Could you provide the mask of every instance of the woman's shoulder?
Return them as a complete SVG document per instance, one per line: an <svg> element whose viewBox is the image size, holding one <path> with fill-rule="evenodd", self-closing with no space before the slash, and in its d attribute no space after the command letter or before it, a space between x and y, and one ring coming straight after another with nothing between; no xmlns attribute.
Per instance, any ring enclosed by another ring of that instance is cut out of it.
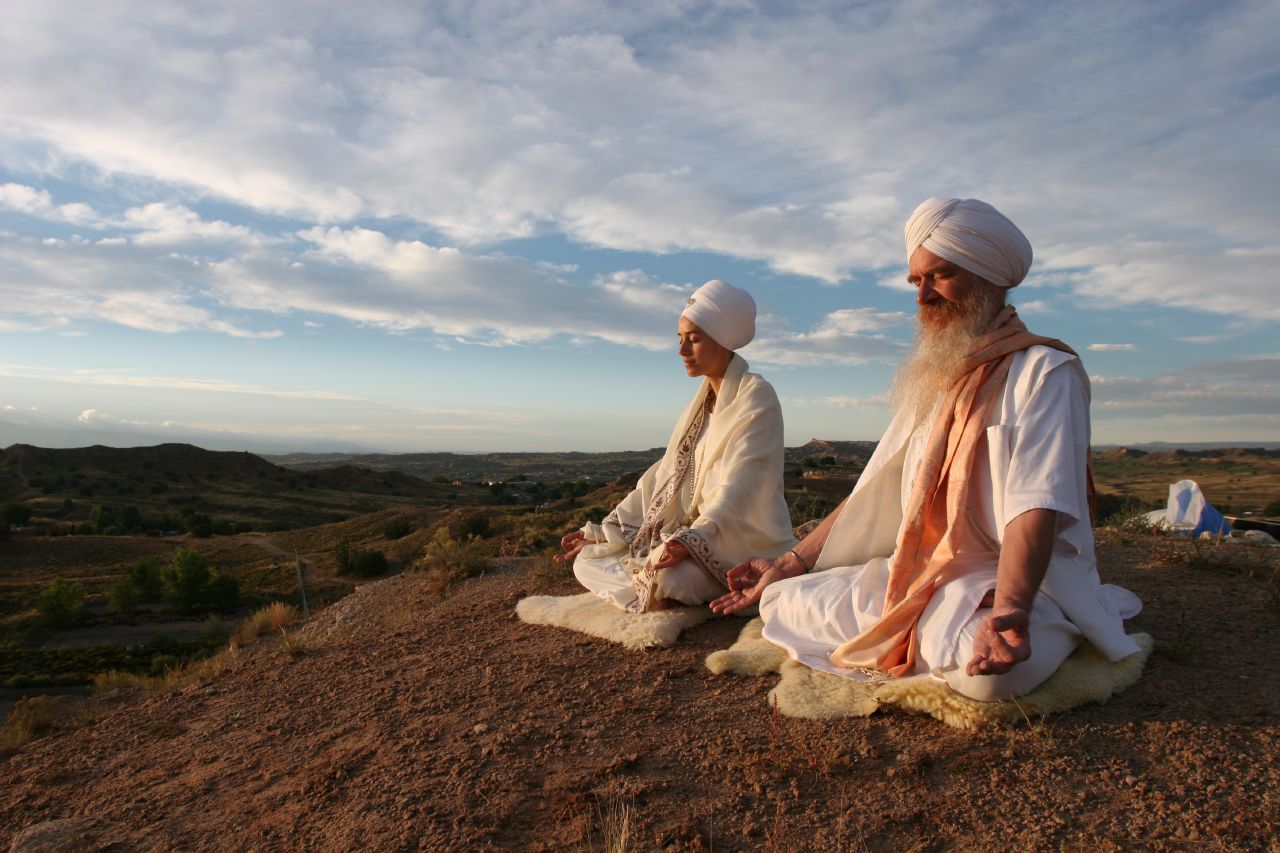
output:
<svg viewBox="0 0 1280 853"><path fill-rule="evenodd" d="M737 392L737 400L749 403L754 406L780 405L775 389L762 375L754 372L748 372L744 375Z"/></svg>

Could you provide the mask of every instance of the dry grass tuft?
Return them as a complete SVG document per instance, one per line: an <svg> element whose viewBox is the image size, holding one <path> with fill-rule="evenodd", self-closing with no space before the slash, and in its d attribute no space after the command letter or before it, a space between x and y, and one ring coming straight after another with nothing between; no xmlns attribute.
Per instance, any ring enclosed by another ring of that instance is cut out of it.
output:
<svg viewBox="0 0 1280 853"><path fill-rule="evenodd" d="M52 727L55 714L54 700L46 695L19 699L6 722L0 729L0 751L19 747L48 730Z"/></svg>
<svg viewBox="0 0 1280 853"><path fill-rule="evenodd" d="M627 853L632 849L633 839L633 803L615 795L609 797L603 802L597 797L594 809L595 814L593 823L598 825L601 840L600 853ZM582 849L594 853L597 849L593 841L594 831Z"/></svg>
<svg viewBox="0 0 1280 853"><path fill-rule="evenodd" d="M241 644L250 642L265 633L279 630L300 620L301 616L298 610L291 605L280 602L274 602L253 614L240 623L234 634L235 640Z"/></svg>

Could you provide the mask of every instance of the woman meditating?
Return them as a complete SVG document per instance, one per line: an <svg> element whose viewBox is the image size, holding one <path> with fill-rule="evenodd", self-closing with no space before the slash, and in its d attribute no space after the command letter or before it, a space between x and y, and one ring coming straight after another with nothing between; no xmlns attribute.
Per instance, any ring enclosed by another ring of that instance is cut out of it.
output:
<svg viewBox="0 0 1280 853"><path fill-rule="evenodd" d="M756 373L747 373L748 363L734 352L754 338L756 306L748 292L717 279L702 285L687 302L678 322L679 353L688 375L705 379L677 423L664 456L641 476L636 487L600 524L590 523L563 538L561 560L572 560L575 577L588 589L622 609L639 613L708 602L727 592L726 570L757 554L780 555L795 543L783 491L783 423L780 405L772 386Z"/></svg>

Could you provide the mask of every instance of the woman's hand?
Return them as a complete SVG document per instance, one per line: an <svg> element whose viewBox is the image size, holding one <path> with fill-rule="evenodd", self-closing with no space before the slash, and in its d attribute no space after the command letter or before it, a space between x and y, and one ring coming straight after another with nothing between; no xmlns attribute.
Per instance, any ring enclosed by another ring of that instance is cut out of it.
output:
<svg viewBox="0 0 1280 853"><path fill-rule="evenodd" d="M667 541L664 545L663 554L662 558L656 562L652 564L651 568L656 572L657 571L674 565L689 557L689 553L686 547L681 543L677 541Z"/></svg>
<svg viewBox="0 0 1280 853"><path fill-rule="evenodd" d="M594 544L586 540L584 533L580 530L568 534L563 537L560 543L564 553L556 555L553 559L561 562L573 560L588 544Z"/></svg>
<svg viewBox="0 0 1280 853"><path fill-rule="evenodd" d="M727 615L740 611L758 603L765 588L775 581L783 579L788 575L779 564L780 560L773 560L765 558L754 558L729 570L726 577L728 584L729 592L709 603L712 611L718 614Z"/></svg>

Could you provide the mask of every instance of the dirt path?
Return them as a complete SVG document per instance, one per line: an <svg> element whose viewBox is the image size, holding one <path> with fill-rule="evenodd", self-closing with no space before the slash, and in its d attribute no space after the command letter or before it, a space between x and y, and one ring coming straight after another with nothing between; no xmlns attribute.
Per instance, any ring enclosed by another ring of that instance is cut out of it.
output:
<svg viewBox="0 0 1280 853"><path fill-rule="evenodd" d="M366 588L316 619L308 649L296 657L268 647L212 681L173 694L109 699L92 725L71 726L0 758L0 850L19 828L58 818L93 817L97 841L142 850L354 850L557 849L601 843L602 814L627 807L632 850L934 850L938 849L1279 850L1274 837L1280 824L1280 683L1270 673L1280 634L1280 614L1262 573L1186 568L1187 552L1142 537L1114 538L1102 551L1104 577L1136 590L1147 606L1130 628L1154 633L1158 646L1142 682L1112 701L1032 725L964 734L928 718L895 712L829 723L773 717L764 699L772 678L712 677L701 664L706 653L731 644L742 622L719 619L693 629L673 649L638 653L566 631L523 625L512 615L516 599L536 589L529 573L509 572L477 579L440 601L420 577L402 577Z"/></svg>

